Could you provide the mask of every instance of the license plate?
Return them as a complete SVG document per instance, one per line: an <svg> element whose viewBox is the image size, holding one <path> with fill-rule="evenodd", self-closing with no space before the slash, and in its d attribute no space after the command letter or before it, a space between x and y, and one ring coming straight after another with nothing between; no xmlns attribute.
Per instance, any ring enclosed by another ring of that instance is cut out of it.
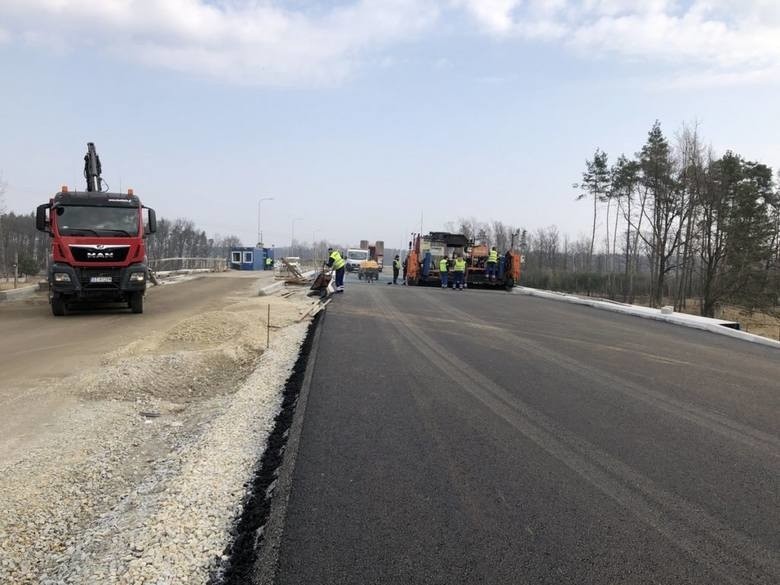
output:
<svg viewBox="0 0 780 585"><path fill-rule="evenodd" d="M90 278L90 282L93 283L111 283L112 281L112 277L108 276L96 276Z"/></svg>

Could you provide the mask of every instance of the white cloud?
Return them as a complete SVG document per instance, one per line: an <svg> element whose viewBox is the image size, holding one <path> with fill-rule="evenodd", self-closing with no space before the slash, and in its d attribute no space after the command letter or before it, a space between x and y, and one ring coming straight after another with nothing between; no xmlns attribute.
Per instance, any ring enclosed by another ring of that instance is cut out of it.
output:
<svg viewBox="0 0 780 585"><path fill-rule="evenodd" d="M690 69L691 75L680 74L680 78L697 78L697 84L704 84L708 78L718 85L733 83L779 81L774 75L780 68L780 0L694 0L690 2L673 0L454 0L466 7L488 31L503 38L514 37L529 40L545 39L559 42L585 57L609 55L634 61L661 62L676 68Z"/></svg>
<svg viewBox="0 0 780 585"><path fill-rule="evenodd" d="M462 6L474 16L478 22L492 32L505 33L510 31L514 26L514 18L513 13L516 8L521 4L521 0L455 0L454 4L457 6Z"/></svg>
<svg viewBox="0 0 780 585"><path fill-rule="evenodd" d="M422 36L439 22L440 15L460 11L469 14L482 31L510 43L514 38L529 42L541 41L563 45L584 58L608 56L626 60L667 64L678 79L695 78L702 84L710 77L714 84L778 82L776 74L780 68L780 0L342 0L321 5L315 0L0 0L0 42L19 41L61 50L87 46L158 67L246 83L269 84L334 83L349 75L358 64L382 62L371 51L384 56L393 45Z"/></svg>
<svg viewBox="0 0 780 585"><path fill-rule="evenodd" d="M437 2L425 0L358 0L328 9L309 10L266 0L104 0L1 0L0 19L15 37L29 43L65 48L85 45L119 54L125 58L181 71L203 74L239 82L270 84L333 82L347 75L361 54L368 50L412 37L436 19L438 9Z"/></svg>

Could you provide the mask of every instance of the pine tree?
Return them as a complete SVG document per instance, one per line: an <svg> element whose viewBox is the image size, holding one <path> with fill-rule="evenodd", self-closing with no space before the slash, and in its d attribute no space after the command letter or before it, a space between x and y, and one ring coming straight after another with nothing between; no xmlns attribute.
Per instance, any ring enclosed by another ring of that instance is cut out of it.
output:
<svg viewBox="0 0 780 585"><path fill-rule="evenodd" d="M590 245L588 260L588 272L592 271L592 262L596 233L598 207L598 203L606 201L610 183L610 174L608 166L608 154L597 148L592 159L586 161L586 169L582 176L582 183L575 184L575 188L579 188L583 191L576 199L581 200L591 196L593 200L593 211L592 234Z"/></svg>

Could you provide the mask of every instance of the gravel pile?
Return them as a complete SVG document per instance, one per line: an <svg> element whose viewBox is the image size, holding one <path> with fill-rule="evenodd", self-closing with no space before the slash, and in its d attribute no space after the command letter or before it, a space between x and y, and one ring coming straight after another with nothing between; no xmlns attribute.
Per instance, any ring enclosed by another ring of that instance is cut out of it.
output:
<svg viewBox="0 0 780 585"><path fill-rule="evenodd" d="M59 382L62 390L80 397L68 416L52 422L51 431L29 451L21 451L0 470L0 583L27 584L135 583L158 584L205 583L228 544L229 532L244 497L245 484L251 477L278 409L284 382L296 359L309 319L299 320L311 306L303 295L297 298L237 299L223 311L199 315L105 357L101 369ZM265 316L269 300L272 304L271 349L265 352Z"/></svg>

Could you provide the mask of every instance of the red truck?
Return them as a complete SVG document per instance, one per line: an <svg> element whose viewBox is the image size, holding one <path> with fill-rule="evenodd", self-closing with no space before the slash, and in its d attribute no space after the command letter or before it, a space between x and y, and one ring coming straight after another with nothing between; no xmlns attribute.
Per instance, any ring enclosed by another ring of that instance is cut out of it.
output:
<svg viewBox="0 0 780 585"><path fill-rule="evenodd" d="M133 313L142 313L145 290L150 274L146 264L145 237L156 231L156 216L154 210L145 207L130 188L127 193L114 193L103 191L100 162L93 143L88 143L84 172L87 183L87 191L70 191L65 186L48 203L38 206L36 214L36 229L49 233L52 243L48 269L49 296L52 313L56 316L63 316L72 305L110 302L126 303Z"/></svg>

